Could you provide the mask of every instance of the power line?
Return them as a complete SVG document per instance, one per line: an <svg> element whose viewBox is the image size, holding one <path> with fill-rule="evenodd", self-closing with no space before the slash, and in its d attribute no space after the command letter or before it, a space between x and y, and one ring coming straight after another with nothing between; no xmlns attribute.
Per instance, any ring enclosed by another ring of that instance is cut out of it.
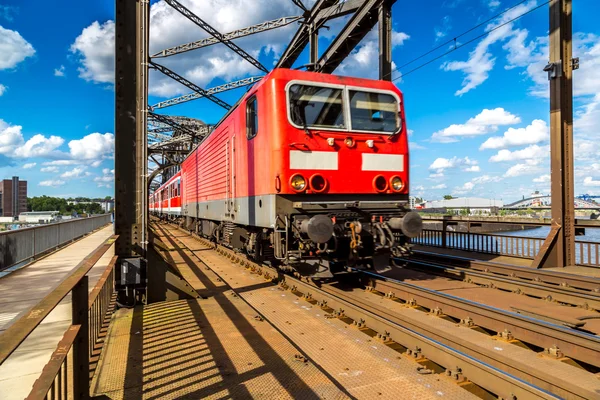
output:
<svg viewBox="0 0 600 400"><path fill-rule="evenodd" d="M510 20L505 22L482 34L475 37L464 43L458 45L446 52L428 61L392 80L395 81L414 72L463 47L488 35L496 30L517 20L550 3L550 0L549 0L525 12ZM398 68L395 69L391 72L401 72L399 69L417 60L451 42L478 27L492 20L523 3L528 0L525 0L508 9L489 20L483 23L482 23L451 40L422 55Z"/></svg>

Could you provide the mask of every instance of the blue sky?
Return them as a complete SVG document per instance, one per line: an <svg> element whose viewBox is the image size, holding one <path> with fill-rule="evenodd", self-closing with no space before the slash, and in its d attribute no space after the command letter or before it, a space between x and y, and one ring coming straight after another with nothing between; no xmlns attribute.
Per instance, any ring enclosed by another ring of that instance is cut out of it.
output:
<svg viewBox="0 0 600 400"><path fill-rule="evenodd" d="M436 52L394 72L395 82L405 95L407 122L410 131L412 192L433 200L447 194L501 198L508 202L530 194L534 189L549 193L548 102L547 78L542 69L547 62L548 6L544 6L413 72L409 71L454 47L454 37L521 1L517 0L445 0L425 2L397 1L393 8L393 60L397 68L434 47L441 46ZM114 49L114 0L99 0L74 8L71 1L0 0L0 176L17 175L29 181L29 195L78 196L104 196L113 194L114 96L113 81ZM575 131L576 193L600 194L600 131L600 26L597 22L600 3L594 0L577 0L573 7L574 55L581 59L581 68L575 72ZM301 14L290 0L181 0L222 33L270 19ZM220 44L158 61L205 88L261 73ZM161 1L152 1L151 52L207 36ZM298 26L294 25L245 38L235 42L267 66L273 65ZM336 73L377 78L377 30L368 35ZM208 100L199 100L162 110L168 114L195 117L213 124L224 112ZM459 45L546 2L542 0L529 0L455 41ZM189 92L186 88L152 72L150 88L150 104ZM330 30L321 32L320 47L324 50L344 21L331 21ZM245 89L219 94L222 99L233 104ZM296 65L307 63L305 54Z"/></svg>

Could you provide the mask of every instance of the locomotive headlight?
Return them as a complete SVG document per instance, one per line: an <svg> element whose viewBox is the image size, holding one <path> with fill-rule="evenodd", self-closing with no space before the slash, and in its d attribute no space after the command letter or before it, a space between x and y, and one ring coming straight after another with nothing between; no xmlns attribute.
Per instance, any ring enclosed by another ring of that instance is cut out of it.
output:
<svg viewBox="0 0 600 400"><path fill-rule="evenodd" d="M404 184L401 178L397 176L393 176L390 180L390 187L391 187L393 191L399 192L400 191L404 188Z"/></svg>
<svg viewBox="0 0 600 400"><path fill-rule="evenodd" d="M346 137L344 141L347 146L348 147L350 148L354 146L355 144L355 142L353 138L351 137Z"/></svg>
<svg viewBox="0 0 600 400"><path fill-rule="evenodd" d="M297 192L299 192L303 191L306 187L306 182L305 178L301 175L300 174L296 174L292 176L290 180L290 184L293 190Z"/></svg>

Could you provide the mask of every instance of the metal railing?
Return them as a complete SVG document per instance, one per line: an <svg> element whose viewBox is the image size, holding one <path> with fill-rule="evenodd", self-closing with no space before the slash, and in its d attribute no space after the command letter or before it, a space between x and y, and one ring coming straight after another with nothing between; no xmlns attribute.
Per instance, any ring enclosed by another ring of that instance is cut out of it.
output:
<svg viewBox="0 0 600 400"><path fill-rule="evenodd" d="M530 259L534 259L542 247L544 239L518 236L508 236L480 233L448 231L428 229L423 229L422 233L418 237L411 239L412 243L428 246L460 250L489 254L502 255ZM600 266L600 243L596 242L576 241L576 259L578 265L595 266Z"/></svg>
<svg viewBox="0 0 600 400"><path fill-rule="evenodd" d="M113 257L93 290L89 293L87 274L90 270L114 243L117 237L113 235L97 248L80 263L71 274L29 311L10 326L0 336L0 365L4 363L17 348L67 295L71 292L72 322L33 387L27 399L89 399L89 382L90 360L94 357L111 304L114 292L114 267L118 257Z"/></svg>
<svg viewBox="0 0 600 400"><path fill-rule="evenodd" d="M68 221L9 231L0 232L0 270L2 270L35 258L43 254L69 242L85 235L111 222L111 213L92 217L76 219Z"/></svg>

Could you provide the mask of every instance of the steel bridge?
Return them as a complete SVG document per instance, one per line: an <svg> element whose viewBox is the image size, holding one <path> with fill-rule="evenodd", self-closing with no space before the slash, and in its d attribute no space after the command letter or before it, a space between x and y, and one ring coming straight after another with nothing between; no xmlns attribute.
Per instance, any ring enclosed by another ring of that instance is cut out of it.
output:
<svg viewBox="0 0 600 400"><path fill-rule="evenodd" d="M508 204L504 205L503 209L521 209L525 208L540 209L552 209L552 198L549 194L544 196L539 196L527 198ZM574 209L583 210L588 209L595 210L600 209L600 205L590 200L589 201L578 197L574 198Z"/></svg>
<svg viewBox="0 0 600 400"><path fill-rule="evenodd" d="M237 253L188 235L174 227L151 223L148 213L148 191L174 174L185 157L219 125L167 112L186 102L212 102L228 113L237 106L218 97L221 93L255 84L271 70L237 44L237 39L295 24L299 27L273 68L303 68L323 74L332 74L376 25L379 39L378 71L380 80L392 80L392 6L397 0L316 0L310 9L297 0L298 13L227 32L220 32L177 0L162 0L210 36L149 54L150 0L116 0L115 139L115 228L104 219L0 235L1 270L16 270L1 278L0 341L0 377L9 376L0 397L88 399L92 395L123 398L220 397L366 397L374 395L369 382L385 387L393 380L391 397L403 392L421 398L437 398L441 392L452 398L474 398L474 394L504 398L554 398L552 392L571 398L592 398L600 389L588 373L599 368L600 343L578 331L568 331L563 325L582 327L583 322L551 315L541 316L526 310L505 312L470 301L461 301L439 292L368 276L369 286L354 298L337 287L319 287L247 261ZM549 60L551 164L551 202L543 203L553 211L550 221L512 221L512 225L550 226L546 239L511 238L472 231L484 225L507 222L439 220L442 229L427 229L413 241L427 248L462 251L444 274L482 281L487 289L498 288L562 302L587 309L600 303L598 278L576 278L580 267L600 267L600 244L575 240L577 229L600 227L596 221L575 221L575 208L598 208L595 204L574 197L572 77L579 61L572 58L571 0L549 0ZM205 89L163 64L163 59L221 44L258 70L253 76ZM476 331L495 331L507 343L522 341L544 350L544 355L571 361L548 370L540 356L533 357L522 347L501 344L505 354L468 342ZM189 88L189 93L154 104L148 104L148 76L151 69ZM365 308L364 293L379 293L403 306L384 319L381 306ZM318 49L319 34L331 20L345 17L343 26L326 49ZM490 255L510 264L510 273L491 278L483 275L501 267L488 262ZM430 314L447 318L417 322L412 312L418 308L430 310ZM369 329L384 346L360 347ZM36 293L23 300L23 288L34 281ZM525 199L508 207L531 207L536 199ZM397 381L398 372L424 384ZM381 360L399 362L397 369L387 369ZM302 319L307 313L328 321L315 322ZM235 262L249 269L247 274L231 268ZM508 280L508 276L528 281L526 287ZM308 64L296 65L307 48ZM282 299L306 299L306 307ZM36 358L38 364L24 362L23 354ZM322 338L331 348L313 346ZM479 268L476 272L463 270L464 264ZM349 336L347 352L338 348ZM405 358L389 349L404 349ZM350 333L348 320L359 329ZM354 368L366 360L366 367L359 371ZM470 316L480 317L477 327Z"/></svg>

